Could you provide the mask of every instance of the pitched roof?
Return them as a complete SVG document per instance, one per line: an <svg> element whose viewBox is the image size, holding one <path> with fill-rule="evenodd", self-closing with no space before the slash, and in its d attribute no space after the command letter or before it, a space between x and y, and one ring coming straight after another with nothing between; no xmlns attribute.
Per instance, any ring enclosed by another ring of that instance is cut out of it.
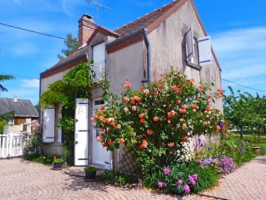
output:
<svg viewBox="0 0 266 200"><path fill-rule="evenodd" d="M88 52L89 48L90 47L86 46L84 47L79 49L75 51L68 56L59 61L59 62L47 70L42 73L42 74L55 69L59 67L68 62L69 62L74 59L78 57L82 57L84 56L85 58L85 53Z"/></svg>
<svg viewBox="0 0 266 200"><path fill-rule="evenodd" d="M17 99L17 102L15 102L14 103L13 98L0 98L0 115L11 111L15 111L15 116L18 117L38 117L38 113L36 109L32 104L30 100L22 99Z"/></svg>
<svg viewBox="0 0 266 200"><path fill-rule="evenodd" d="M171 8L176 4L180 2L182 0L176 0L172 2L158 9L157 9L150 13L145 15L146 16L141 17L134 21L115 30L115 32L119 34L121 38L122 37L131 34L139 30L147 27L157 19L164 14Z"/></svg>

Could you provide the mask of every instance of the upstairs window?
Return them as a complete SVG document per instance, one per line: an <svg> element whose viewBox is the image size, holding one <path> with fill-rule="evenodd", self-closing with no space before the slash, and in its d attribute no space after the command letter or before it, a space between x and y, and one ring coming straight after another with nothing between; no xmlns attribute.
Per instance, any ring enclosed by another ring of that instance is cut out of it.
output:
<svg viewBox="0 0 266 200"><path fill-rule="evenodd" d="M105 70L105 42L98 44L94 46L93 47L93 67L95 74L94 81L97 82L101 79L104 74Z"/></svg>
<svg viewBox="0 0 266 200"><path fill-rule="evenodd" d="M187 31L185 35L185 43L186 55L186 59L187 65L194 67L198 67L210 64L212 64L212 58L211 45L211 41L209 36L201 38L195 38L193 34L193 27L191 26Z"/></svg>

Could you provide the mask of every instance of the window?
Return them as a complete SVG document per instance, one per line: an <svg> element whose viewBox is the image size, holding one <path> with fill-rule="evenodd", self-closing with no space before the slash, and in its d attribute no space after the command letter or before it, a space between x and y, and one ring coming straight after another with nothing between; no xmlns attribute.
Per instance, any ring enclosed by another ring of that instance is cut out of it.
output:
<svg viewBox="0 0 266 200"><path fill-rule="evenodd" d="M187 65L200 69L199 66L202 66L207 65L212 63L211 43L210 37L209 36L201 38L195 38L193 34L193 27L191 26L187 31L185 35L185 43L186 55L186 59Z"/></svg>
<svg viewBox="0 0 266 200"><path fill-rule="evenodd" d="M97 82L99 81L104 74L105 66L105 44L104 42L97 45L93 46L93 67L95 74L94 81Z"/></svg>

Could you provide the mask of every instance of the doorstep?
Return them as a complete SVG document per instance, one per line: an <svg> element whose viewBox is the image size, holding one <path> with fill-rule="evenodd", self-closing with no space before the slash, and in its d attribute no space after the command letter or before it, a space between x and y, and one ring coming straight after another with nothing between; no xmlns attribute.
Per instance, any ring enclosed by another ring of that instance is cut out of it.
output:
<svg viewBox="0 0 266 200"><path fill-rule="evenodd" d="M79 177L84 177L85 175L84 168L86 167L70 166L72 167L63 168L64 173L68 174L67 175ZM104 173L105 171L105 169L102 169L97 167L97 175L100 175Z"/></svg>

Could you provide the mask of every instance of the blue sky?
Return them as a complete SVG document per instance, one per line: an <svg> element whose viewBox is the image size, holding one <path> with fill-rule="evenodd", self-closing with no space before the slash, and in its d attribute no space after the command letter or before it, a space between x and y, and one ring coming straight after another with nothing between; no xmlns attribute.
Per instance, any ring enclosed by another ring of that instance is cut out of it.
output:
<svg viewBox="0 0 266 200"><path fill-rule="evenodd" d="M266 8L266 4L265 0L258 0L254 1L246 0L195 0L196 5L203 22L208 33L212 38L212 43L217 56L223 71L222 74L223 78L243 85L261 90L266 90L266 16L265 12ZM169 0L130 0L118 1L98 0L103 4L113 9L111 10L100 8L98 18L97 16L96 7L87 3L86 0L0 0L0 22L63 37L70 33L77 37L78 25L77 20L85 13L93 15L100 25L104 26L110 29L115 29L170 2ZM38 102L39 88L39 74L49 68L58 61L57 54L65 47L62 40L52 38L5 27L0 25L0 74L7 74L15 76L15 80L4 82L3 85L8 88L8 92L0 93L0 97L12 97L16 95L20 98L30 99L34 105ZM255 91L243 88L230 84L234 88L253 93L257 93ZM228 86L228 82L223 82L224 89ZM258 92L262 95L266 93Z"/></svg>

